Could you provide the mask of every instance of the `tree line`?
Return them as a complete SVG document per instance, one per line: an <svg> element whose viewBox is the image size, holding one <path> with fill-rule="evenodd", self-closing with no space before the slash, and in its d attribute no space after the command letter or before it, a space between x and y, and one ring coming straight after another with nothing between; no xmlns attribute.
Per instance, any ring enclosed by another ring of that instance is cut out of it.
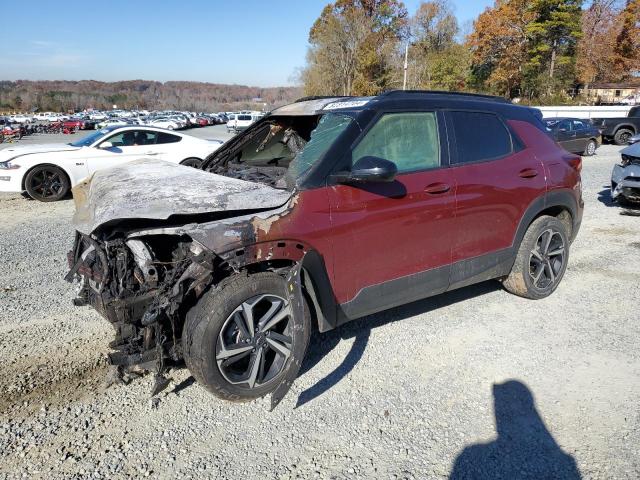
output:
<svg viewBox="0 0 640 480"><path fill-rule="evenodd" d="M577 90L601 82L622 82L640 76L640 0L497 0L477 18L466 32L462 31L449 0L423 1L412 16L400 0L338 0L326 6L310 30L306 65L300 74L306 95L372 95L391 88L402 88L404 81L404 60L407 53L406 85L410 89L482 92L537 102L567 101Z"/></svg>
<svg viewBox="0 0 640 480"><path fill-rule="evenodd" d="M140 80L115 82L85 81L20 81L0 81L0 110L17 111L52 111L61 112L82 110L86 108L111 109L113 105L126 109L145 109L154 110L167 109L214 112L246 109L261 110L266 102L268 109L292 102L302 94L301 89L296 87L282 87L266 88L196 82L160 82Z"/></svg>

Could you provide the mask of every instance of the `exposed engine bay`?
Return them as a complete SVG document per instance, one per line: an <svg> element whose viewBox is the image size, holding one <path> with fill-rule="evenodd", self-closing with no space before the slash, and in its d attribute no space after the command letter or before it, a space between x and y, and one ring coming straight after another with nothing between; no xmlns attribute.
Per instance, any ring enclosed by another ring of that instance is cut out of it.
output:
<svg viewBox="0 0 640 480"><path fill-rule="evenodd" d="M294 184L287 176L288 167L305 146L318 122L319 115L267 118L253 129L236 137L209 158L200 170L149 159L131 162L126 169L114 169L97 172L91 181L74 190L76 239L68 260L70 268L65 280L79 283L74 303L78 306L91 305L114 326L115 334L108 360L117 370L117 377L125 380L140 371L155 372L154 396L170 383L164 376L168 369L183 362L182 336L186 314L206 290L237 271L236 263L218 255L218 249L203 245L190 236L192 230L179 227L186 224L197 230L200 223L210 225L224 223L219 233L207 235L224 245L234 240L251 244L254 226L251 220L241 220L243 215L258 215L264 211L264 218L273 218L289 211L285 204L290 199ZM287 276L289 269L267 262L260 267ZM155 190L148 190L150 184L156 186Z"/></svg>
<svg viewBox="0 0 640 480"><path fill-rule="evenodd" d="M233 148L215 152L206 160L203 166L204 170L221 175L239 179L262 183L281 189L293 189L293 179L287 177L288 167L310 139L311 133L318 124L319 116L274 116L263 122L259 128L232 142L237 141Z"/></svg>
<svg viewBox="0 0 640 480"><path fill-rule="evenodd" d="M153 394L161 390L164 385L163 373L170 362L179 362L182 358L180 344L183 322L178 320L185 316L184 307L193 303L214 280L215 271L223 272L212 255L187 238L170 235L148 236L144 240L115 238L101 241L79 233L69 259L71 267L66 279L71 281L78 273L80 280L77 297L73 300L76 306L91 305L114 325L116 338L109 345L115 351L109 354L109 362L118 367L119 373L123 375L135 368L155 371L157 378ZM187 297L191 298L192 302L184 302Z"/></svg>

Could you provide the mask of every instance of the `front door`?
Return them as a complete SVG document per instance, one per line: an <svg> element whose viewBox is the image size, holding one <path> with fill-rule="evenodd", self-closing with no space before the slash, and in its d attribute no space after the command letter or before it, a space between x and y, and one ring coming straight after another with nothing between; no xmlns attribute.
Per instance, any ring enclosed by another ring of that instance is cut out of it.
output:
<svg viewBox="0 0 640 480"><path fill-rule="evenodd" d="M145 130L125 130L127 131L117 133L104 139L102 143L91 149L86 158L89 175L93 174L96 170L118 166L139 158L151 156L159 157L155 150L155 145L157 132ZM112 144L107 147L106 142Z"/></svg>
<svg viewBox="0 0 640 480"><path fill-rule="evenodd" d="M350 154L352 167L361 157L374 156L394 162L399 170L394 181L388 183L340 184L329 187L332 226L334 291L348 318L357 317L444 291L448 286L451 255L451 235L454 221L455 185L447 172L439 115L426 112L390 112L380 115L371 128L363 134Z"/></svg>

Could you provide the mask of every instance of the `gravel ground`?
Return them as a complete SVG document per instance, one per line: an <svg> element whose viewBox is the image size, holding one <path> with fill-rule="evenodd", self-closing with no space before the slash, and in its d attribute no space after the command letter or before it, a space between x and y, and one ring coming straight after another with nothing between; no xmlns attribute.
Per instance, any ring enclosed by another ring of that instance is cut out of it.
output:
<svg viewBox="0 0 640 480"><path fill-rule="evenodd" d="M640 381L640 360L637 294L640 265L640 220L611 205L607 184L619 147L603 146L595 157L585 159L583 173L586 208L581 232L573 246L567 275L555 294L541 301L527 301L504 292L496 282L489 282L374 315L312 339L305 365L291 392L274 412L268 413L268 398L248 404L233 404L216 399L196 384L185 369L171 372L172 383L155 406L148 400L153 378L145 377L128 384L105 387L107 342L112 338L111 328L93 309L71 307L72 288L62 280L66 267L65 255L73 239L71 200L48 204L25 200L19 195L0 194L0 360L0 478L69 477L121 478L131 476L248 478L462 478L476 470L491 478L638 478L640 474ZM219 127L194 131L205 138L223 138Z"/></svg>

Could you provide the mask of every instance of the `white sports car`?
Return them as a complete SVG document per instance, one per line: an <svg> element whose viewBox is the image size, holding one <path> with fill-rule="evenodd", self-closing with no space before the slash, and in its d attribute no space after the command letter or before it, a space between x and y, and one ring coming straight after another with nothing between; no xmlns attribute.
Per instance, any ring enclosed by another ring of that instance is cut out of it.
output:
<svg viewBox="0 0 640 480"><path fill-rule="evenodd" d="M199 166L204 159L218 148L223 142L218 140L204 140L180 133L159 128L133 126L113 126L98 130L72 143L23 146L12 147L0 150L0 192L26 192L31 198L42 201L56 201L66 196L71 188L98 170L116 166L139 158L150 157L194 167Z"/></svg>

